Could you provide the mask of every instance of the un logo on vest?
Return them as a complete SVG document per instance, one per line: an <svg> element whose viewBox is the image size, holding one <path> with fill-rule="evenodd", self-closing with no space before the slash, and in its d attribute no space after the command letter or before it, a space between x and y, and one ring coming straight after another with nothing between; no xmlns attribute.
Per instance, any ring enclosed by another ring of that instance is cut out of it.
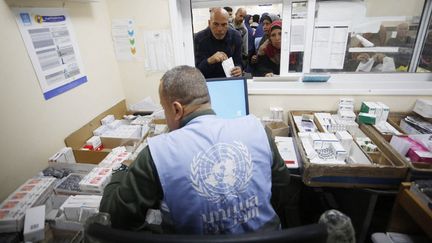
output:
<svg viewBox="0 0 432 243"><path fill-rule="evenodd" d="M223 143L219 143L211 147L206 151L201 152L196 156L195 156L191 165L191 171L190 178L192 182L192 185L199 194L211 201L217 201L230 196L234 196L234 197L245 190L247 185L251 178L253 166L251 156L246 146L240 142L234 142L233 144Z"/></svg>

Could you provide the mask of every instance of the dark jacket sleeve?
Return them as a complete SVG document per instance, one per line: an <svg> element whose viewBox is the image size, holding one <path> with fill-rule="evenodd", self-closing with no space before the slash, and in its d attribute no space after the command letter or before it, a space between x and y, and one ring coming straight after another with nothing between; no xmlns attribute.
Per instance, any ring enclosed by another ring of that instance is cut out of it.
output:
<svg viewBox="0 0 432 243"><path fill-rule="evenodd" d="M235 67L236 66L242 67L243 66L242 61L242 38L239 32L234 30L233 33L233 43L235 48L232 56Z"/></svg>
<svg viewBox="0 0 432 243"><path fill-rule="evenodd" d="M220 63L210 64L206 61L210 56L214 54L215 53L208 53L208 45L210 44L207 40L205 32L198 32L194 37L194 44L195 64L196 68L197 68L202 72L205 77L211 77L216 72L218 68L221 64Z"/></svg>
<svg viewBox="0 0 432 243"><path fill-rule="evenodd" d="M258 60L256 65L255 68L255 72L254 76L258 76L261 77L266 75L264 74L270 73L279 74L279 71L280 65L276 64L269 59L266 55L260 55L262 56L258 56Z"/></svg>
<svg viewBox="0 0 432 243"><path fill-rule="evenodd" d="M157 209L163 196L163 194L159 179L148 146L138 155L138 157L131 165L128 171L120 171L113 174L110 182L105 188L99 210L111 214L112 227L134 230L138 230L144 226L147 210L151 208Z"/></svg>

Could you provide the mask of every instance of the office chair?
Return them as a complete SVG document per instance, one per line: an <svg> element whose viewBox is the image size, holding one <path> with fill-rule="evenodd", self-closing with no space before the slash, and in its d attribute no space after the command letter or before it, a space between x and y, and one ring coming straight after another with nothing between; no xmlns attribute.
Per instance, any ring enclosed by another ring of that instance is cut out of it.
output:
<svg viewBox="0 0 432 243"><path fill-rule="evenodd" d="M161 242L172 243L176 242L181 243L194 243L198 242L221 243L263 243L261 242L272 243L284 242L288 243L293 242L299 243L326 242L327 238L327 227L323 224L313 224L280 230L281 231L270 231L249 233L232 235L190 235L168 234L152 234L144 232L136 232L117 229L114 229L107 225L104 225L93 221L92 223L86 224L84 232L85 234L85 242L120 242L124 243L129 242L138 242L161 243Z"/></svg>

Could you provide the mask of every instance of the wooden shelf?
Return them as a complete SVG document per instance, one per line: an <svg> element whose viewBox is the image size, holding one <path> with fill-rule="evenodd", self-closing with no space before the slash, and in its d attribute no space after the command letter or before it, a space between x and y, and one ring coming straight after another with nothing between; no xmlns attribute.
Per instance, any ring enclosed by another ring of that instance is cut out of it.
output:
<svg viewBox="0 0 432 243"><path fill-rule="evenodd" d="M425 205L410 189L411 183L407 182L403 182L397 196L390 220L388 231L398 232L403 233L415 233L413 234L424 232L432 240L432 210Z"/></svg>

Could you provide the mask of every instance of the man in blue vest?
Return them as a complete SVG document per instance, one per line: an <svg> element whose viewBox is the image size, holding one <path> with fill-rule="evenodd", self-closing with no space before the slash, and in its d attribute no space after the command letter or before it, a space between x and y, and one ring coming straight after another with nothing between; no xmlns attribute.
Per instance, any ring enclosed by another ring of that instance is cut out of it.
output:
<svg viewBox="0 0 432 243"><path fill-rule="evenodd" d="M280 221L271 204L273 183L289 183L289 173L271 137L267 134L258 119L252 115L234 119L223 119L217 117L211 107L211 103L205 79L201 72L196 67L180 66L167 71L162 78L159 87L159 96L170 132L148 139L148 145L130 165L124 165L113 171L111 182L106 186L99 211L110 213L113 227L137 230L146 228L145 219L148 209L161 209L164 229L171 229L176 233L199 234L229 234L280 229Z"/></svg>

